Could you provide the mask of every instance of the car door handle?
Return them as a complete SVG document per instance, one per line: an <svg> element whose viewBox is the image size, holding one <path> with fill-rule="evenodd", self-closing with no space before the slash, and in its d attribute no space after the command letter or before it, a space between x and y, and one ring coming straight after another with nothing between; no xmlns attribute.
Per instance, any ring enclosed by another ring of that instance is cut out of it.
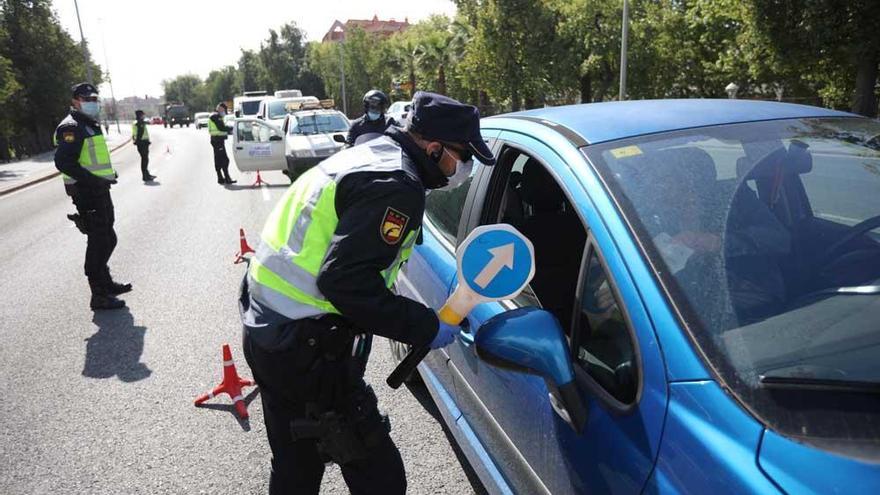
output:
<svg viewBox="0 0 880 495"><path fill-rule="evenodd" d="M469 321L466 317L460 324L461 329L459 332L459 337L462 342L465 346L469 346L473 344L474 340L474 336L471 332L471 330Z"/></svg>
<svg viewBox="0 0 880 495"><path fill-rule="evenodd" d="M236 146L236 149L238 150L242 150L245 149L241 146Z"/></svg>

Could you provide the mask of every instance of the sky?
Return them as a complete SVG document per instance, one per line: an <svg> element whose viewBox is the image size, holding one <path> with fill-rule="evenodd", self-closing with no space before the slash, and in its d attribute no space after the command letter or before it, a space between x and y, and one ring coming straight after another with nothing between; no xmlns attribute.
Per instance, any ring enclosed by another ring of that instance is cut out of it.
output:
<svg viewBox="0 0 880 495"><path fill-rule="evenodd" d="M307 40L320 40L335 20L370 19L375 15L382 19L408 20L412 23L436 13L454 16L455 6L451 0L320 0L314 3L295 0L78 0L83 32L94 58L106 71L109 66L115 98L137 95L162 96L161 80L192 72L203 78L212 70L237 63L241 49L256 49L267 36L269 29L277 29L286 22L293 21L305 31ZM62 26L78 41L80 37L73 0L53 0L53 5ZM110 96L110 87L106 83L99 88L103 96Z"/></svg>

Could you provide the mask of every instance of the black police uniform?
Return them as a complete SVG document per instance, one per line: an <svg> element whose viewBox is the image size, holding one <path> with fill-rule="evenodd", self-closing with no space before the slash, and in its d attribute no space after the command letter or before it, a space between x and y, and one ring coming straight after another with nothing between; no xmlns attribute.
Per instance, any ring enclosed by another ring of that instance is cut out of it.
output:
<svg viewBox="0 0 880 495"><path fill-rule="evenodd" d="M100 124L90 117L73 109L70 113L71 119L67 119L56 129L56 141L58 145L54 158L56 169L77 181L73 184L65 184L65 190L72 199L80 218L78 225L87 236L87 245L84 268L93 295L105 296L114 294L108 262L117 244L117 237L114 229L115 213L110 193L111 181L94 175L80 165L79 160L84 140L88 137L102 134Z"/></svg>
<svg viewBox="0 0 880 495"><path fill-rule="evenodd" d="M134 142L141 159L142 181L148 181L156 178L150 174L148 169L149 161L149 147L151 143L148 139L143 139L144 130L146 125L145 121L141 120L136 122L136 134L134 137Z"/></svg>
<svg viewBox="0 0 880 495"><path fill-rule="evenodd" d="M389 435L389 423L378 411L375 394L363 379L373 333L418 347L427 345L437 332L438 320L434 311L412 300L392 293L387 287L379 270L390 265L400 248L383 240L379 227L390 206L409 217L404 237L420 227L425 205L425 189L442 186L447 181L440 170L404 132L394 126L385 133L401 145L403 171L353 173L341 180L336 189L336 209L339 221L316 283L321 292L344 316L326 315L317 319L292 320L260 304L249 295L245 276L240 299L245 357L260 388L268 439L273 453L270 493L318 493L326 459L338 463L351 493L403 494L406 490L406 477L400 454ZM328 437L317 432L324 428L339 433Z"/></svg>
<svg viewBox="0 0 880 495"><path fill-rule="evenodd" d="M230 178L228 169L229 165L229 159L225 147L225 142L227 138L226 134L219 136L210 136L210 141L213 149L214 163L215 169L217 176L218 183L225 184L231 184L237 182ZM209 117L217 127L218 129L228 133L230 129L224 124L223 117L219 113L215 112Z"/></svg>
<svg viewBox="0 0 880 495"><path fill-rule="evenodd" d="M400 127L400 124L393 118L384 114L375 120L369 120L366 114L352 122L346 140L347 146L354 146L357 138L362 135L370 133L383 134L389 127L393 126Z"/></svg>

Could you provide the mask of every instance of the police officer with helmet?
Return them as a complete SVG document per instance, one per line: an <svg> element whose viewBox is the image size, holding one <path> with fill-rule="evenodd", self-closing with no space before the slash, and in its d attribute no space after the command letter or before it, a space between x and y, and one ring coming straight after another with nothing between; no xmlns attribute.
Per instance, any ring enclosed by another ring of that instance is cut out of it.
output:
<svg viewBox="0 0 880 495"><path fill-rule="evenodd" d="M91 291L90 307L94 310L115 309L125 307L125 302L115 297L132 290L131 284L121 284L113 281L107 264L117 243L117 238L114 229L115 214L110 192L111 185L116 184L118 175L112 166L108 148L98 120L99 110L98 91L92 84L82 83L73 87L70 113L57 127L54 137L57 148L54 159L56 168L61 172L66 192L71 197L78 213L68 216L87 237L87 244L84 267Z"/></svg>
<svg viewBox="0 0 880 495"><path fill-rule="evenodd" d="M376 90L370 90L363 96L364 110L364 115L352 122L346 139L346 143L349 147L358 144L357 139L360 136L366 134L382 134L390 126L401 126L396 120L390 117L386 117L385 113L390 103L388 98L382 91Z"/></svg>
<svg viewBox="0 0 880 495"><path fill-rule="evenodd" d="M225 147L225 141L230 130L225 124L223 119L228 110L227 106L224 102L220 102L216 107L215 112L210 115L208 122L208 128L210 137L210 141L213 151L215 171L216 171L218 184L232 184L238 182L230 177L228 169L229 165L229 159Z"/></svg>
<svg viewBox="0 0 880 495"><path fill-rule="evenodd" d="M401 455L390 437L388 419L379 413L376 396L363 377L374 334L416 346L429 345L433 350L451 344L460 328L442 323L433 309L391 291L401 265L407 261L420 235L426 190L457 187L469 178L474 154L485 164L494 165L494 158L481 137L477 109L441 95L419 92L415 96L408 128L389 127L381 137L339 152L300 176L279 201L264 228L259 247L242 282L240 301L245 357L261 390L266 430L273 456L269 493L318 493L326 462L337 462L351 493L403 494L407 486Z"/></svg>
<svg viewBox="0 0 880 495"><path fill-rule="evenodd" d="M136 121L132 123L132 140L141 158L142 181L147 182L151 181L157 177L150 174L148 169L149 159L149 152L150 140L148 128L144 119L145 113L141 110L135 110Z"/></svg>

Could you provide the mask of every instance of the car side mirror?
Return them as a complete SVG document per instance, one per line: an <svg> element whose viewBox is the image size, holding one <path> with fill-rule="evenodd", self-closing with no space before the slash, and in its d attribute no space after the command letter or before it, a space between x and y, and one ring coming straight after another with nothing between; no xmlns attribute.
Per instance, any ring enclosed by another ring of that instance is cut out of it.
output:
<svg viewBox="0 0 880 495"><path fill-rule="evenodd" d="M336 142L340 143L344 143L346 142L346 138L344 135L340 134L334 134L333 136L333 140Z"/></svg>
<svg viewBox="0 0 880 495"><path fill-rule="evenodd" d="M475 339L476 352L480 359L494 366L515 371L533 374L544 378L550 390L550 401L555 411L579 434L583 431L587 418L587 408L578 391L567 342L558 320L549 312L533 307L525 307L501 313L483 323L477 331Z"/></svg>
<svg viewBox="0 0 880 495"><path fill-rule="evenodd" d="M269 141L282 141L282 137L278 135L272 135L268 137Z"/></svg>

